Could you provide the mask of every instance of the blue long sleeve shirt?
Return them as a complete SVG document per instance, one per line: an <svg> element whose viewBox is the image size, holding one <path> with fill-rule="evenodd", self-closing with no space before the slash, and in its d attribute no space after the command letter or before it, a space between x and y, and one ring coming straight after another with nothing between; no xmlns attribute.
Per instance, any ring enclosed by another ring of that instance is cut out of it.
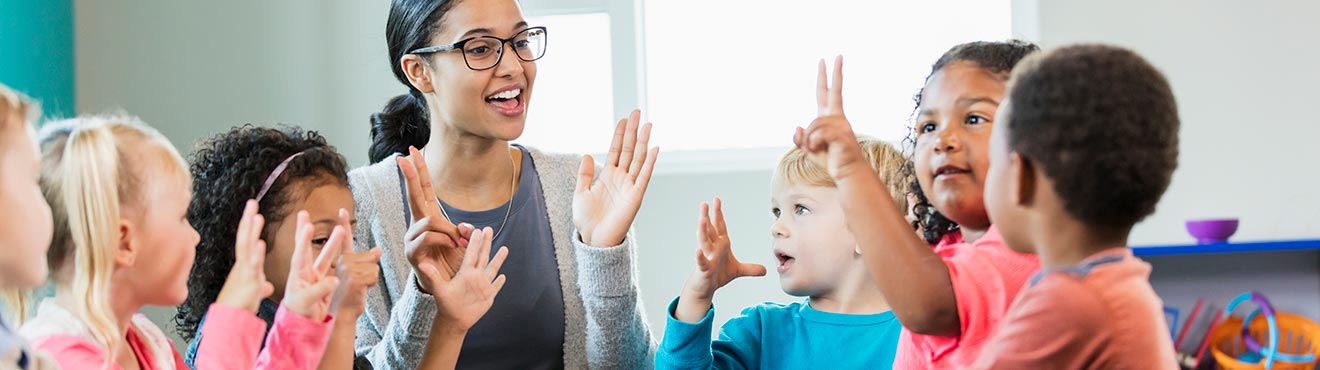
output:
<svg viewBox="0 0 1320 370"><path fill-rule="evenodd" d="M891 369L894 358L901 326L892 311L875 314L858 315L821 312L810 307L810 300L789 304L766 303L745 308L740 315L729 320L721 328L718 339L711 340L714 307L698 323L689 323L677 320L674 315L678 299L674 299L667 310L667 326L656 357L656 369L795 369L818 368L845 369Z"/></svg>

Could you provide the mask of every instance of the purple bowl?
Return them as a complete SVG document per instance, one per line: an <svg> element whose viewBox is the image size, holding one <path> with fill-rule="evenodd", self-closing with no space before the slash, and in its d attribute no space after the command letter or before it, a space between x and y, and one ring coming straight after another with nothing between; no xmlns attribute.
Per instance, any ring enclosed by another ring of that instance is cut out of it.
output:
<svg viewBox="0 0 1320 370"><path fill-rule="evenodd" d="M1196 238L1199 244L1205 244L1226 242L1230 236L1235 233L1239 225L1239 220L1235 218L1230 219L1218 219L1190 220L1185 223L1186 228L1191 235Z"/></svg>

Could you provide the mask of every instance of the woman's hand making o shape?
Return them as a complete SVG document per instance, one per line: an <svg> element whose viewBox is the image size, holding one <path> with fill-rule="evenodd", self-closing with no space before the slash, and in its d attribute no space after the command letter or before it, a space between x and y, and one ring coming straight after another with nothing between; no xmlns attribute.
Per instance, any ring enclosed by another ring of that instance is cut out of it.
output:
<svg viewBox="0 0 1320 370"><path fill-rule="evenodd" d="M418 282L424 292L429 293L435 292L430 280L423 278L419 267L424 264L431 264L448 277L452 277L459 271L469 236L474 228L466 224L456 226L445 217L433 188L426 162L418 148L410 147L410 155L406 157L398 157L397 161L406 183L409 206L413 222L405 235L405 249L410 263L419 278Z"/></svg>

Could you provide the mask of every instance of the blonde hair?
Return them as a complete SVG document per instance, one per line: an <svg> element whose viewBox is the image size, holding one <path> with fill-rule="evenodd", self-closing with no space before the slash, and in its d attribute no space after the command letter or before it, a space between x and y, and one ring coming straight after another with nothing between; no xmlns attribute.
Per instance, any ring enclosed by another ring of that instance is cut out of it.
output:
<svg viewBox="0 0 1320 370"><path fill-rule="evenodd" d="M863 135L858 137L858 143L861 147L864 159L879 176L897 205L903 210L907 209L907 195L909 191L909 182L901 171L909 160L891 144L873 137ZM778 178L794 184L835 187L836 184L825 168L817 165L811 161L807 154L797 147L787 152L780 160L775 173Z"/></svg>
<svg viewBox="0 0 1320 370"><path fill-rule="evenodd" d="M85 117L50 123L42 128L39 140L42 152L41 189L52 210L54 233L48 255L48 263L56 284L69 292L75 306L71 310L87 327L93 340L105 349L113 351L121 330L111 308L110 282L114 267L114 257L118 247L120 219L141 214L146 208L148 190L163 185L162 181L173 179L186 186L190 184L186 164L173 146L159 133L129 115Z"/></svg>
<svg viewBox="0 0 1320 370"><path fill-rule="evenodd" d="M10 124L18 123L23 124L27 124L39 116L40 111L39 104L26 96L0 83L0 106L0 114L0 127L6 127ZM19 114L23 119L19 122L12 122L8 119L15 113Z"/></svg>
<svg viewBox="0 0 1320 370"><path fill-rule="evenodd" d="M20 129L27 135L30 135L33 120L41 115L38 103L0 83L0 146L0 155L8 155L7 151L9 144L7 136L11 133L10 128L14 125L21 125ZM27 289L12 289L0 291L0 298L5 302L7 318L9 322L21 323L28 313L28 294L24 293ZM9 119L15 116L19 117L17 121ZM31 140L31 136L23 138L21 140ZM0 161L1 166L4 161Z"/></svg>

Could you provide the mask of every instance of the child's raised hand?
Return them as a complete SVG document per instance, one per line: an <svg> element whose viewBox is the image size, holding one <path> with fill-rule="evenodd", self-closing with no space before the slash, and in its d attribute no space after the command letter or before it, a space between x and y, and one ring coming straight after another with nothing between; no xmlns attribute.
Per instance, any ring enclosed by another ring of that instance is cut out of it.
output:
<svg viewBox="0 0 1320 370"><path fill-rule="evenodd" d="M841 180L860 170L871 172L870 167L865 164L861 150L851 126L844 114L842 99L842 89L843 77L842 73L843 61L842 56L838 56L835 61L832 83L827 82L825 61L821 60L818 67L818 80L817 93L818 117L806 128L796 128L793 140L796 146L806 152L811 160L818 165L825 167L830 175L836 180Z"/></svg>
<svg viewBox="0 0 1320 370"><path fill-rule="evenodd" d="M681 294L675 316L680 320L688 322L696 322L702 319L708 310L715 291L738 277L764 276L767 271L764 265L740 262L733 254L722 210L722 201L718 198L714 198L714 223L710 214L710 205L704 202L700 206L701 212L698 235L700 247L696 252L697 268L687 281Z"/></svg>
<svg viewBox="0 0 1320 370"><path fill-rule="evenodd" d="M354 320L365 311L365 298L367 290L378 283L380 269L378 264L382 252L380 248L376 248L360 253L354 251L352 237L345 237L343 244L338 268L344 270L347 280L339 283L347 285L347 290L337 310L336 316L341 319ZM345 230L349 230L353 227L347 210L339 209L339 227Z"/></svg>
<svg viewBox="0 0 1320 370"><path fill-rule="evenodd" d="M338 286L339 280L328 272L343 250L346 239L352 239L347 235L349 231L340 226L336 226L318 256L313 255L312 237L314 232L309 213L300 210L297 215L295 235L295 248L291 259L289 275L287 280L284 299L281 303L292 312L312 320L323 321L329 312L332 294Z"/></svg>
<svg viewBox="0 0 1320 370"><path fill-rule="evenodd" d="M264 276L264 260L266 253L266 244L260 237L265 222L263 216L257 213L257 201L249 200L246 205L236 233L235 252L235 261L217 298L217 303L251 312L255 314L261 301L273 293L274 287Z"/></svg>
<svg viewBox="0 0 1320 370"><path fill-rule="evenodd" d="M431 264L452 277L460 268L471 227L461 228L451 223L444 215L433 188L426 162L419 150L409 146L410 156L397 158L398 164L406 183L412 223L405 235L405 246L408 259L414 270L420 273L419 267L425 263ZM423 291L429 293L435 291L427 279L417 279Z"/></svg>
<svg viewBox="0 0 1320 370"><path fill-rule="evenodd" d="M433 263L425 262L418 268L434 288L433 292L438 308L438 320L462 332L469 330L491 307L494 299L506 282L506 276L498 273L508 254L508 247L501 247L493 257L487 258L491 247L493 230L488 227L483 230L474 230L471 235L470 243L466 249L458 272L452 276L440 271Z"/></svg>

